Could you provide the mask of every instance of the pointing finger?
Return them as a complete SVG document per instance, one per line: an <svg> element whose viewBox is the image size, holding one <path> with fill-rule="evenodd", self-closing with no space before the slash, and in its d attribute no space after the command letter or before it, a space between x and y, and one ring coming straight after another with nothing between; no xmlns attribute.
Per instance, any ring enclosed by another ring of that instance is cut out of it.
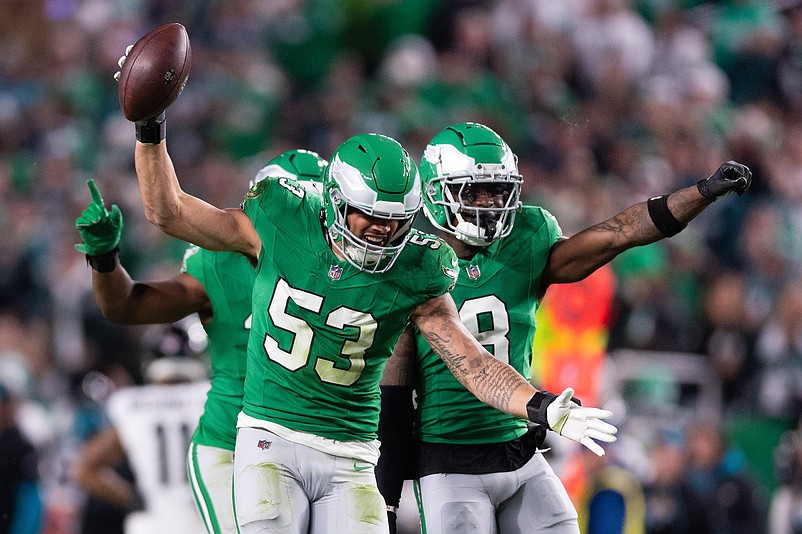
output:
<svg viewBox="0 0 802 534"><path fill-rule="evenodd" d="M93 202L103 209L105 211L104 201L95 183L94 179L89 179L87 182Z"/></svg>

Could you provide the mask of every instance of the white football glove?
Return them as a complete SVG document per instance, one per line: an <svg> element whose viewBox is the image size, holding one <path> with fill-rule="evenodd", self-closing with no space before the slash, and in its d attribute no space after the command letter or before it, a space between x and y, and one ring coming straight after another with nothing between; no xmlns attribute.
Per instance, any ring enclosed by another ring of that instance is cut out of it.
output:
<svg viewBox="0 0 802 534"><path fill-rule="evenodd" d="M124 63L127 58L127 56L130 52L134 45L132 44L127 46L125 50L124 55L119 58L118 63L119 68L122 69ZM121 70L118 70L113 76L115 80L119 82L119 79L121 74Z"/></svg>
<svg viewBox="0 0 802 534"><path fill-rule="evenodd" d="M538 392L528 404L527 409L531 420L537 423L546 423L551 430L567 438L580 443L599 456L603 456L605 451L595 440L610 443L616 441L617 427L602 420L612 417L612 412L597 408L584 408L572 400L574 389L566 388L559 396L543 391Z"/></svg>

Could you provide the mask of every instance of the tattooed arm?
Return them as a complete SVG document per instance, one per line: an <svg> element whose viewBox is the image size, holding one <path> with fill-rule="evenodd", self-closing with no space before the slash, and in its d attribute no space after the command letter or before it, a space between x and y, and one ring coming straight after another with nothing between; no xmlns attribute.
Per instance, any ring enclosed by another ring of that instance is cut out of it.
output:
<svg viewBox="0 0 802 534"><path fill-rule="evenodd" d="M547 263L541 278L541 292L545 292L548 285L554 283L569 283L583 279L627 249L656 242L664 237L650 217L646 201L634 205L605 221L590 227L569 238L563 238L552 246ZM672 193L667 200L668 209L675 218L686 225L716 199L704 197L695 185Z"/></svg>
<svg viewBox="0 0 802 534"><path fill-rule="evenodd" d="M581 443L600 456L605 453L595 440L609 443L615 441L616 427L602 420L612 417L611 411L581 407L572 400L574 390L568 387L558 396L549 392L536 389L510 366L496 359L475 340L462 324L450 293L429 300L418 306L411 317L431 347L440 357L459 381L481 401L509 414L541 424L567 438Z"/></svg>
<svg viewBox="0 0 802 534"><path fill-rule="evenodd" d="M448 293L422 303L412 314L412 319L434 351L438 354L458 380L480 400L502 411L523 418L527 418L527 403L537 391L534 387L510 366L495 358L474 339L461 322L453 300Z"/></svg>

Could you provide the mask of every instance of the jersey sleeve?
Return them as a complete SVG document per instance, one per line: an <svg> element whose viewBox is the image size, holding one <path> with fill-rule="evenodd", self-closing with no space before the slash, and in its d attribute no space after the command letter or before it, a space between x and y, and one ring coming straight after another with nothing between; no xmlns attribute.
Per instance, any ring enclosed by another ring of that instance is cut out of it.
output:
<svg viewBox="0 0 802 534"><path fill-rule="evenodd" d="M560 239L562 235L562 231L556 218L551 213L544 209L540 208L543 220L545 233L546 233L549 245L549 248Z"/></svg>
<svg viewBox="0 0 802 534"><path fill-rule="evenodd" d="M180 272L188 274L198 280L205 288L204 271L203 249L195 245L191 245L185 252L181 266Z"/></svg>
<svg viewBox="0 0 802 534"><path fill-rule="evenodd" d="M429 236L435 238L439 246L434 249L437 254L436 266L433 270L434 274L428 292L430 297L437 297L451 291L454 287L457 281L459 274L459 268L456 254L450 245L439 237Z"/></svg>
<svg viewBox="0 0 802 534"><path fill-rule="evenodd" d="M259 223L268 220L279 222L284 218L293 216L293 212L302 208L303 201L306 195L306 191L297 181L286 178L278 178L268 177L253 185L240 206L258 229Z"/></svg>

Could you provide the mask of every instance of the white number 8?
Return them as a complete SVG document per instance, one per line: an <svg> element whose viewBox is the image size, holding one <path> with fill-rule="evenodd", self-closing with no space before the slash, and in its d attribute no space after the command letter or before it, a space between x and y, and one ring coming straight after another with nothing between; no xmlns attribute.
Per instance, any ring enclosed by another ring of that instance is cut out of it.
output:
<svg viewBox="0 0 802 534"><path fill-rule="evenodd" d="M504 303L494 295L487 296L464 301L459 311L461 321L480 344L492 347L491 353L498 359L509 364L509 340L507 336L509 332L509 316ZM489 313L493 329L480 331L480 315L487 315Z"/></svg>

